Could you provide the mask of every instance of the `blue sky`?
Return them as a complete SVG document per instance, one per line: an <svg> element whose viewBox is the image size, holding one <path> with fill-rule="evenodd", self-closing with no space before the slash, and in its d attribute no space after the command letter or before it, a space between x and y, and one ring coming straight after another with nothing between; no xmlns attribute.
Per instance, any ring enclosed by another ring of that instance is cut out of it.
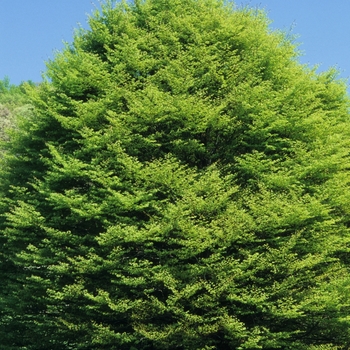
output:
<svg viewBox="0 0 350 350"><path fill-rule="evenodd" d="M349 19L350 7L350 0L245 0L247 1L239 0L236 4L247 4L252 7L258 7L264 9L272 22L271 28L278 29L297 35L296 41L299 45L299 50L301 51L300 62L305 63L311 66L319 65L318 71L323 71L335 66L339 70L341 78L349 79L350 75L350 23Z"/></svg>
<svg viewBox="0 0 350 350"><path fill-rule="evenodd" d="M63 49L63 41L71 42L73 37L74 29L81 25L87 29L87 15L91 14L94 9L99 7L98 0L2 0L0 6L0 80L7 75L12 83L17 84L24 80L41 81L41 75L45 68L45 61L53 57L55 51ZM335 66L340 70L340 76L344 78L350 78L350 23L349 19L350 7L350 1L344 0L236 0L236 6L246 5L265 9L272 21L271 28L280 29L298 35L297 41L302 54L300 61L311 66L320 65L319 72Z"/></svg>

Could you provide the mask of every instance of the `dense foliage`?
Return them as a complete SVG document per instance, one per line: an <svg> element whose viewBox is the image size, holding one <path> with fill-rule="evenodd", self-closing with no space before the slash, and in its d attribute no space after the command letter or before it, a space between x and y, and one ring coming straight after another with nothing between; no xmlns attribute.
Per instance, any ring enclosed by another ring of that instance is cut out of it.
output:
<svg viewBox="0 0 350 350"><path fill-rule="evenodd" d="M45 350L242 349L350 349L349 238L350 200L349 152L350 140L349 105L345 85L336 79L333 71L319 74L298 63L294 45L281 33L269 31L266 15L258 11L235 10L215 0L136 0L133 4L107 5L90 19L91 30L78 32L73 43L48 64L47 81L36 88L26 87L34 108L33 116L23 120L7 145L0 172L1 287L0 294L0 336L2 349Z"/></svg>

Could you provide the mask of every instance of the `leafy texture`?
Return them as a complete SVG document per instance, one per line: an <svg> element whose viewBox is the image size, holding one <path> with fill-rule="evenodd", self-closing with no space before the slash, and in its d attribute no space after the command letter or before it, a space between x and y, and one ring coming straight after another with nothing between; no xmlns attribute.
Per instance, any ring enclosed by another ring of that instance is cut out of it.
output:
<svg viewBox="0 0 350 350"><path fill-rule="evenodd" d="M147 0L117 5L108 3L90 19L91 30L78 32L73 43L48 64L48 82L27 90L35 109L34 114L23 122L11 140L1 168L1 252L0 333L3 349L49 350L156 349L294 349L322 350L348 349L350 345L349 292L349 148L350 138L349 107L345 84L336 80L333 70L319 75L297 62L295 47L282 33L270 32L265 14L247 9L235 10L215 0Z"/></svg>

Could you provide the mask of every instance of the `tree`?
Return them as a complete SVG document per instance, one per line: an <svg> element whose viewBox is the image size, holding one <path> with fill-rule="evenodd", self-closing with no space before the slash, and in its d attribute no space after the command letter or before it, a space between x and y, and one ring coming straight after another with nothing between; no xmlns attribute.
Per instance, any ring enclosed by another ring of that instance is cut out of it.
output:
<svg viewBox="0 0 350 350"><path fill-rule="evenodd" d="M136 0L131 4L105 3L101 12L90 18L90 31L78 31L73 43L48 63L47 80L36 89L28 89L35 110L31 118L24 120L9 143L1 169L1 255L0 329L3 349L50 350L87 349L240 349L348 349L350 345L349 294L349 145L350 141L349 102L344 82L337 80L334 70L320 74L298 63L295 45L279 32L271 32L264 12L246 9L237 10L216 0Z"/></svg>

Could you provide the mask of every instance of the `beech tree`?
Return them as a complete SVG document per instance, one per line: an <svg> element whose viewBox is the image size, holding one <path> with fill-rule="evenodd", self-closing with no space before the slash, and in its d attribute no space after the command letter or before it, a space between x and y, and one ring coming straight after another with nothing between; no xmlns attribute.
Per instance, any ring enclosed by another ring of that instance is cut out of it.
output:
<svg viewBox="0 0 350 350"><path fill-rule="evenodd" d="M108 2L90 18L90 30L79 30L73 42L47 64L47 80L37 88L27 88L34 108L33 116L23 120L12 135L0 168L0 221L1 243L0 336L2 349L44 350L251 349L335 350L350 348L349 237L350 201L349 151L350 143L349 103L345 83L337 79L333 69L321 74L299 63L296 46L283 33L269 30L269 20L262 11L236 8L216 0L136 0L132 3L115 4Z"/></svg>

